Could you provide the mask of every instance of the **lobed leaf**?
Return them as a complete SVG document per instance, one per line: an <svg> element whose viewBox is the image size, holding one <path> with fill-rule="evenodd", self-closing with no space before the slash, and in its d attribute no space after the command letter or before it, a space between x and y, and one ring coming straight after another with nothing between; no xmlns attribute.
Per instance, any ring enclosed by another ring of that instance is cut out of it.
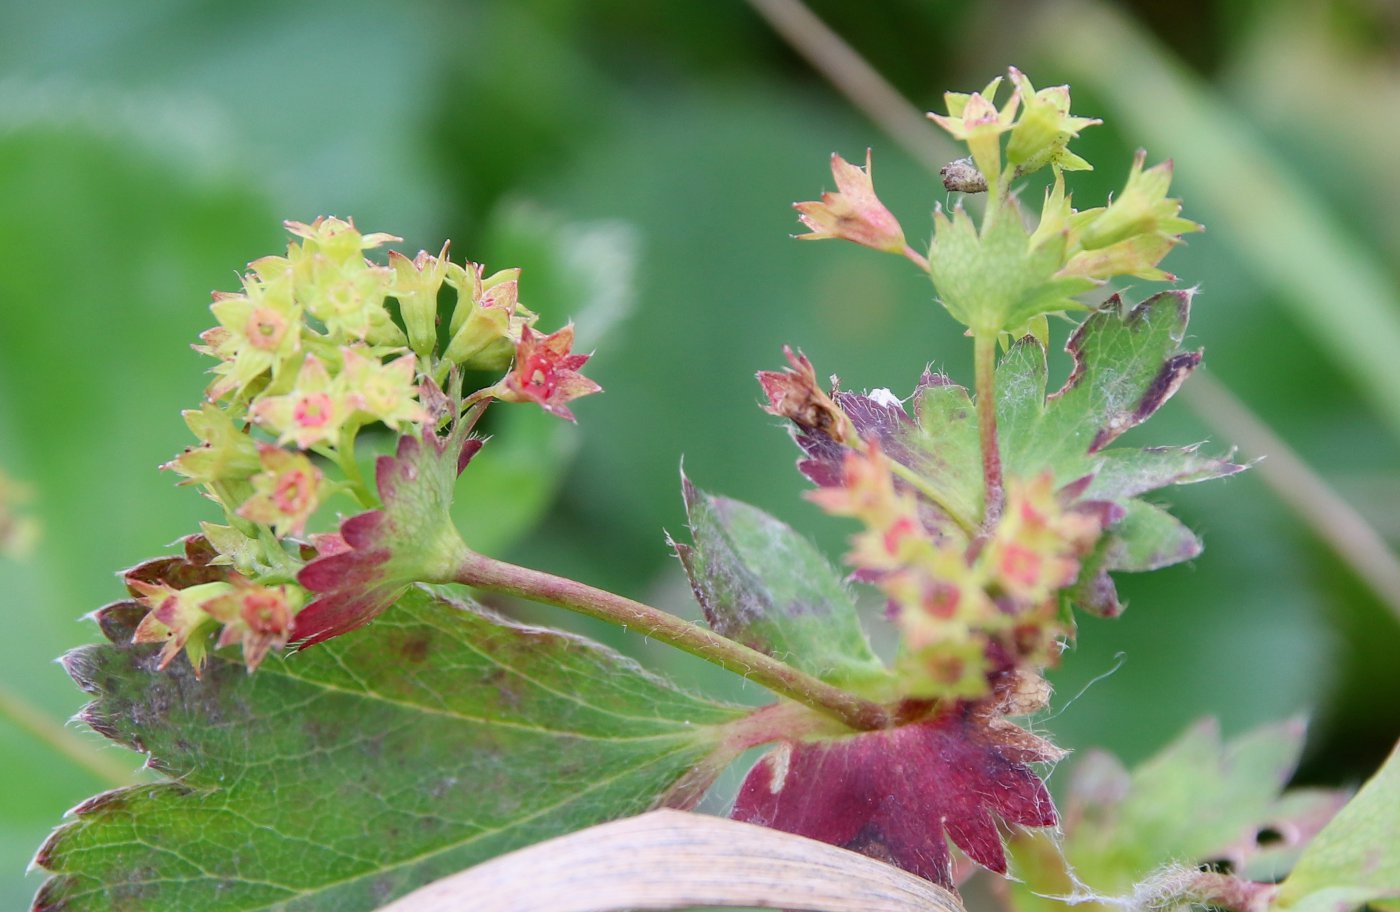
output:
<svg viewBox="0 0 1400 912"><path fill-rule="evenodd" d="M672 543L708 622L715 631L839 686L875 686L888 679L888 672L874 654L859 621L856 606L836 570L813 544L787 525L753 506L700 491L683 475L683 492L694 544Z"/></svg>
<svg viewBox="0 0 1400 912"><path fill-rule="evenodd" d="M1008 869L998 822L1035 827L1053 826L1058 820L1051 797L1029 763L1058 759L1061 751L1001 719L990 720L977 705L962 704L930 720L833 740L782 746L761 758L744 782L731 815L734 819L768 826L881 858L949 889L953 889L952 859L944 835L978 864L1004 875Z"/></svg>
<svg viewBox="0 0 1400 912"><path fill-rule="evenodd" d="M681 692L622 657L575 636L512 624L415 587L373 627L285 658L268 660L254 677L235 661L214 656L200 681L183 662L157 674L153 649L129 642L142 610L130 601L107 607L97 617L110 643L80 648L64 659L75 680L95 697L80 717L112 739L147 754L164 781L105 793L80 805L39 851L35 864L54 873L35 898L35 910L368 910L436 878L512 849L668 801L684 805L704 784L686 775L716 749L723 725L738 711Z"/></svg>
<svg viewBox="0 0 1400 912"><path fill-rule="evenodd" d="M1192 292L1170 290L1130 308L1116 295L1083 322L1066 345L1075 365L1063 388L1047 396L1047 356L1041 343L1030 335L1013 344L996 371L998 428L1004 471L1008 477L1030 478L1050 470L1057 485L1077 499L1099 503L1111 521L1101 553L1089 563L1069 598L1080 607L1105 616L1122 611L1108 571L1147 571L1193 558L1201 549L1195 535L1161 509L1135 498L1167 485L1192 483L1232 475L1245 467L1201 454L1197 446L1138 449L1108 446L1123 433L1153 415L1200 362L1200 352L1182 351ZM976 407L967 390L942 375L925 373L914 393L912 418L896 400L839 392L834 397L863 438L877 440L885 453L917 474L928 525L935 529L981 516L984 497ZM818 485L838 484L843 447L812 429L802 429L796 439L807 455L799 467Z"/></svg>
<svg viewBox="0 0 1400 912"><path fill-rule="evenodd" d="M1016 886L1017 908L1025 912L1062 907L1049 896L1080 890L1099 897L1127 897L1159 872L1204 864L1249 879L1271 881L1290 866L1301 849L1345 801L1341 793L1317 790L1282 791L1296 766L1306 729L1300 719L1265 727L1224 743L1213 719L1198 724L1129 774L1113 757L1101 752L1088 753L1076 763L1064 803L1064 834L1058 845L1042 834L1020 834L1011 842L1014 857L1024 882Z"/></svg>

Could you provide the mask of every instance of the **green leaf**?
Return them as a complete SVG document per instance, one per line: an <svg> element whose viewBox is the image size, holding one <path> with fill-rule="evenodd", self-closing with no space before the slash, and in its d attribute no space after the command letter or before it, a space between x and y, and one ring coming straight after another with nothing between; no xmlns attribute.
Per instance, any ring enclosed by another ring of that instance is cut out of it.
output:
<svg viewBox="0 0 1400 912"><path fill-rule="evenodd" d="M578 637L514 625L416 588L376 625L283 660L270 660L251 677L239 663L214 657L201 682L183 662L157 674L151 649L128 642L142 609L126 601L98 613L110 643L78 649L64 660L72 676L96 698L81 714L97 731L150 755L149 764L169 777L164 783L106 792L80 806L39 852L36 863L54 873L35 902L39 910L369 910L428 881L526 844L645 809L663 800L683 804L703 785L688 773L711 754L736 710L682 693L629 661Z"/></svg>
<svg viewBox="0 0 1400 912"><path fill-rule="evenodd" d="M1210 719L1192 727L1173 743L1128 774L1114 758L1101 752L1089 753L1076 764L1062 809L1066 829L1058 848L1044 835L1021 833L1013 841L1013 854L1025 882L1017 886L1017 907L1025 912L1042 908L1048 894L1071 892L1066 862L1084 887L1101 897L1126 896L1156 871L1171 865L1223 862L1235 873L1264 878L1291 863L1299 849L1340 806L1343 796L1336 792L1297 790L1279 795L1293 771L1302 748L1305 728L1300 719L1264 727L1222 744L1217 723Z"/></svg>
<svg viewBox="0 0 1400 912"><path fill-rule="evenodd" d="M1202 549L1201 543L1191 530L1159 506L1140 500L1128 500L1125 505L1125 514L1112 528L1107 540L1105 569L1135 572L1150 571L1191 559L1199 555Z"/></svg>
<svg viewBox="0 0 1400 912"><path fill-rule="evenodd" d="M1276 908L1303 912L1335 912L1375 900L1400 898L1400 744L1380 769L1305 849L1289 877L1282 884L1276 898Z"/></svg>
<svg viewBox="0 0 1400 912"><path fill-rule="evenodd" d="M1006 359L1016 370L999 396L998 415L1007 412L1006 427L999 427L1007 473L1029 477L1050 467L1060 484L1095 473L1116 455L1100 452L1122 433L1146 420L1171 396L1200 361L1200 353L1180 351L1189 316L1191 293L1174 291L1157 294L1131 309L1116 295L1081 324L1065 347L1074 359L1074 369L1063 387L1036 409L1037 403L1019 404L1014 397L1030 392L1038 376L1040 388L1044 389L1045 355L1009 353ZM1041 348L1034 340L1022 340L1016 347ZM1003 388L999 370L998 389Z"/></svg>
<svg viewBox="0 0 1400 912"><path fill-rule="evenodd" d="M1072 603L1097 614L1112 615L1122 610L1107 571L1146 571L1196 557L1202 546L1191 531L1160 508L1134 498L1167 485L1193 483L1234 474L1244 468L1225 459L1201 455L1196 446L1139 450L1107 446L1124 432L1146 420L1171 396L1200 361L1200 353L1180 350L1189 317L1191 293L1174 291L1156 295L1130 309L1117 295L1084 321L1066 345L1075 365L1063 388L1047 396L1048 373L1045 349L1035 337L1023 337L1008 350L996 369L998 432L1006 477L1028 479L1049 471L1058 487L1070 486L1079 499L1102 502L1111 521L1100 551L1084 566L1079 583L1069 594ZM835 399L864 438L878 440L885 453L917 474L934 523L947 516L965 526L982 512L983 487L976 407L966 389L937 374L925 374L915 392L913 421L898 403L850 393L837 393ZM844 449L809 432L797 439L811 458L801 467L819 485L836 476Z"/></svg>
<svg viewBox="0 0 1400 912"><path fill-rule="evenodd" d="M1095 283L1083 278L1055 278L1055 273L1063 264L1064 238L1054 238L1033 248L1017 203L1009 199L984 231L979 232L965 209L955 208L951 220L940 210L935 213L935 237L929 254L930 273L944 306L953 317L979 334L1005 332L1021 327L1037 316L1053 312L1084 309L1072 296L1091 289Z"/></svg>
<svg viewBox="0 0 1400 912"><path fill-rule="evenodd" d="M874 654L860 624L856 607L837 572L811 542L771 515L739 501L704 493L683 476L683 491L694 545L673 543L708 622L715 631L839 686L865 691L889 680L889 672Z"/></svg>

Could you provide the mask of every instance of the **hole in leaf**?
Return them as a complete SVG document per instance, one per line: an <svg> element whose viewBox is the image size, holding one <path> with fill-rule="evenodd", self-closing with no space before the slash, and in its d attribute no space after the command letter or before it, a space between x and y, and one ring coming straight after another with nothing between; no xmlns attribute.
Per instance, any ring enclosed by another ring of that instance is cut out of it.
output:
<svg viewBox="0 0 1400 912"><path fill-rule="evenodd" d="M1226 875L1234 874L1234 865L1229 859L1219 858L1202 862L1198 867L1200 871Z"/></svg>

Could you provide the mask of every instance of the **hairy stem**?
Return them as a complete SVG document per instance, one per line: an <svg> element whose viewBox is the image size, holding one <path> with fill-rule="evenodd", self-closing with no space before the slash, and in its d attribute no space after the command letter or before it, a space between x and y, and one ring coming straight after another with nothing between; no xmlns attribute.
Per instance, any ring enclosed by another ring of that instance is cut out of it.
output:
<svg viewBox="0 0 1400 912"><path fill-rule="evenodd" d="M985 497L984 528L990 529L1000 518L1004 503L1004 487L996 420L995 376L997 333L981 331L975 335L975 393L982 458Z"/></svg>
<svg viewBox="0 0 1400 912"><path fill-rule="evenodd" d="M882 707L804 673L787 664L698 625L642 603L578 582L472 553L459 565L453 581L478 589L512 595L563 608L629 628L736 673L780 695L820 711L857 730L874 730L890 726L891 715Z"/></svg>

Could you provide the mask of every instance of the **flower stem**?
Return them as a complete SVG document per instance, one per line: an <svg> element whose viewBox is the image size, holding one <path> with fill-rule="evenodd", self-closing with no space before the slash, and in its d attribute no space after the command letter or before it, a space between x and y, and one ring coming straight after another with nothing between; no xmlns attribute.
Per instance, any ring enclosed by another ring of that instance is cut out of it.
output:
<svg viewBox="0 0 1400 912"><path fill-rule="evenodd" d="M926 273L930 271L930 265L928 259L924 256L916 251L907 244L901 254L908 259Z"/></svg>
<svg viewBox="0 0 1400 912"><path fill-rule="evenodd" d="M373 496L356 459L355 442L359 427L354 421L345 423L336 450L336 460L350 485L350 490L365 508L373 508L378 500Z"/></svg>
<svg viewBox="0 0 1400 912"><path fill-rule="evenodd" d="M985 501L983 527L989 530L999 520L1004 504L1004 487L996 419L995 373L997 332L978 331L975 335L975 393L982 458Z"/></svg>
<svg viewBox="0 0 1400 912"><path fill-rule="evenodd" d="M473 552L458 567L453 581L479 589L512 595L564 608L634 630L740 675L780 695L816 709L857 730L873 730L890 727L891 717L885 708L811 676L787 664L708 629L655 608L579 582L488 558Z"/></svg>

